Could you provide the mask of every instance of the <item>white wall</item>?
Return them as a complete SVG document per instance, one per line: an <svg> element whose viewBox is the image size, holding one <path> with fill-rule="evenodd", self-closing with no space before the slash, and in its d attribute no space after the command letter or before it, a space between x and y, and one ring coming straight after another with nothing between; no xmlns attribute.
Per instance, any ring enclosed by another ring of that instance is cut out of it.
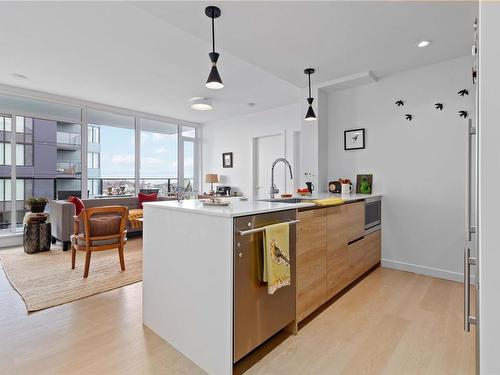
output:
<svg viewBox="0 0 500 375"><path fill-rule="evenodd" d="M252 138L262 136L276 134L282 132L286 132L286 158L295 166L293 147L293 132L301 130L301 104L297 103L265 111L237 117L225 120L208 123L203 126L203 176L207 173L215 173L219 174L221 185L229 185L251 198L253 193L252 186ZM233 152L233 168L222 168L222 156L223 152ZM294 187L293 181L287 179L287 192L294 192ZM209 191L209 184L203 183L203 191Z"/></svg>
<svg viewBox="0 0 500 375"><path fill-rule="evenodd" d="M479 291L480 313L479 327L480 343L480 374L500 374L500 359L498 345L500 338L500 300L499 296L500 284L500 250L498 238L499 218L498 187L500 183L500 154L499 150L500 130L498 115L500 78L500 46L498 38L500 34L500 4L480 2L480 67L479 71L480 83L480 123L479 127L480 141L480 185L479 260L480 287Z"/></svg>
<svg viewBox="0 0 500 375"><path fill-rule="evenodd" d="M473 96L461 97L456 93L466 87L472 95L471 72L472 57L464 57L453 60L390 76L375 83L335 92L329 95L329 142L329 178L334 181L340 177L348 177L355 181L357 173L374 173L374 192L383 192L383 264L393 267L461 281L464 234L464 198L465 138L466 120L459 119L457 111L462 109L473 112ZM350 128L366 128L366 150L343 151L343 131ZM445 106L442 112L433 108L435 102L442 102ZM408 122L403 117L406 112L414 115L413 122ZM400 98L405 101L404 107L399 108L393 103Z"/></svg>

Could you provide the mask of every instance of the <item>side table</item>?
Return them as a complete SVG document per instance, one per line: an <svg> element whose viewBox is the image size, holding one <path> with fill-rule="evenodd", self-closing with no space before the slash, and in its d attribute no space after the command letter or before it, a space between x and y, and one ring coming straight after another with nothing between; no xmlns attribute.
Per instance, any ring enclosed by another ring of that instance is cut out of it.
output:
<svg viewBox="0 0 500 375"><path fill-rule="evenodd" d="M49 221L49 214L35 214L30 212L26 214L23 221L24 225L23 232L23 239L24 251L28 254L38 253L37 252L50 250L51 242L51 225Z"/></svg>

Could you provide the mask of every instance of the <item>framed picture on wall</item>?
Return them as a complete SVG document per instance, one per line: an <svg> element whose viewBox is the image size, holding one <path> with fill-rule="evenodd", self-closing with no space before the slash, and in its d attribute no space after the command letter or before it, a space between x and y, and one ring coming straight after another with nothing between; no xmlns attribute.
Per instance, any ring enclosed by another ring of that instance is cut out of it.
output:
<svg viewBox="0 0 500 375"><path fill-rule="evenodd" d="M353 129L344 131L344 150L350 150L365 149L365 131L364 127L359 129Z"/></svg>
<svg viewBox="0 0 500 375"><path fill-rule="evenodd" d="M232 152L222 153L222 160L223 168L233 168L233 154Z"/></svg>

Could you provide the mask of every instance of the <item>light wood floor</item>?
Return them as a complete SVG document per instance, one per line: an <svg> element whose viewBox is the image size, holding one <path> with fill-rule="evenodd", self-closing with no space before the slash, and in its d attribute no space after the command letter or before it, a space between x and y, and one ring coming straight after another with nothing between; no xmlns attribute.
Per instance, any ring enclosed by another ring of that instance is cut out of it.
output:
<svg viewBox="0 0 500 375"><path fill-rule="evenodd" d="M248 371L250 374L474 374L474 342L472 334L466 335L462 329L462 290L460 284L399 271L379 268L371 274L302 329L297 336L290 337ZM23 302L7 281L2 269L0 273L0 374L196 374L204 372L148 329L143 327L141 318L142 284L138 283L67 304L28 315Z"/></svg>

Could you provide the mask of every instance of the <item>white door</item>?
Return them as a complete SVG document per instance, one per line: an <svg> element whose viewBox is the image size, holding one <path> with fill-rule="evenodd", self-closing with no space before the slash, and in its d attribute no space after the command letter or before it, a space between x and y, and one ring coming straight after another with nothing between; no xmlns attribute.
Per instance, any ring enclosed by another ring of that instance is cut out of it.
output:
<svg viewBox="0 0 500 375"><path fill-rule="evenodd" d="M285 158L285 145L284 134L273 135L254 138L254 186L254 197L257 199L265 199L270 197L271 177L271 169L273 161L281 157ZM285 167L284 163L278 163L275 168L275 185L281 192L275 197L279 197L279 194L285 193Z"/></svg>

